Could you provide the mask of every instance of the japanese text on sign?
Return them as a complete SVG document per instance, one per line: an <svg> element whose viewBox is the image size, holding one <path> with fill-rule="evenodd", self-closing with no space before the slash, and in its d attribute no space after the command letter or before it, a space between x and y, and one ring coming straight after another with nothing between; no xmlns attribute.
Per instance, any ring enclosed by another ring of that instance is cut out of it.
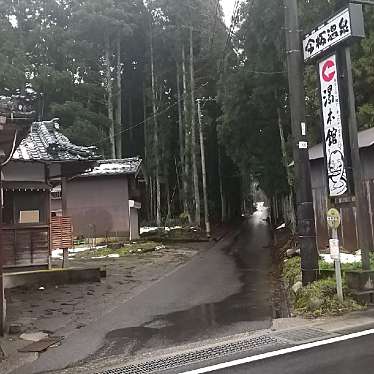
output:
<svg viewBox="0 0 374 374"><path fill-rule="evenodd" d="M351 20L349 8L346 8L327 22L327 23L319 27L306 36L303 41L304 59L306 61L314 57L327 50L333 46L352 36Z"/></svg>
<svg viewBox="0 0 374 374"><path fill-rule="evenodd" d="M338 76L336 62L336 54L323 60L319 64L319 72L321 89L322 107L325 139L326 161L330 197L336 197L344 195L348 191L347 182L347 175L345 163L345 154L342 129L342 123L339 90Z"/></svg>

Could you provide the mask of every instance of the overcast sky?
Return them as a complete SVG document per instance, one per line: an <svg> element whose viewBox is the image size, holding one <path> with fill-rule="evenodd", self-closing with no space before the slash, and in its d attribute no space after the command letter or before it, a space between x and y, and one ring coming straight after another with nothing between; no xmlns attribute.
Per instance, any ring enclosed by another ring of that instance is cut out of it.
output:
<svg viewBox="0 0 374 374"><path fill-rule="evenodd" d="M224 11L226 23L229 27L230 24L234 6L235 2L235 0L220 0Z"/></svg>

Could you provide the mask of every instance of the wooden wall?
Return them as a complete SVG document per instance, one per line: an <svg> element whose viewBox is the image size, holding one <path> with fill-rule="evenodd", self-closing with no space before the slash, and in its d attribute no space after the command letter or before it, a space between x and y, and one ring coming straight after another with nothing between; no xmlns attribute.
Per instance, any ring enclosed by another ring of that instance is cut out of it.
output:
<svg viewBox="0 0 374 374"><path fill-rule="evenodd" d="M320 159L311 161L312 184L317 237L318 248L321 250L328 248L328 242L331 237L331 233L327 227L327 212L328 208L327 185L323 159ZM356 251L358 248L358 237L356 229L356 207L351 203L347 203L339 207L342 218L342 224L339 230L339 237L342 247L349 251ZM370 216L371 226L371 230L372 248L374 248L374 219L373 215L374 209L374 149L370 148L361 149L361 161L363 166L364 184Z"/></svg>
<svg viewBox="0 0 374 374"><path fill-rule="evenodd" d="M49 235L49 225L41 226L20 228L16 226L7 226L3 228L3 237L2 242L4 254L5 267L23 267L35 265L47 265L49 261L50 250Z"/></svg>
<svg viewBox="0 0 374 374"><path fill-rule="evenodd" d="M97 177L77 178L70 181L66 184L66 190L61 192L66 196L67 211L63 214L72 218L73 232L75 237L83 236L87 238L112 236L117 237L125 237L129 236L129 189L127 176L104 176L102 177Z"/></svg>

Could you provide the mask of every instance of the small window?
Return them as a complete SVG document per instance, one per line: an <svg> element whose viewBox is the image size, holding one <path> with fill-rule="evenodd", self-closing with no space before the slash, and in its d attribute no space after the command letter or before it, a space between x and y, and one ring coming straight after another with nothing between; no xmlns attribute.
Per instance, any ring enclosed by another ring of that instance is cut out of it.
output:
<svg viewBox="0 0 374 374"><path fill-rule="evenodd" d="M51 199L56 200L58 200L62 198L62 196L61 191L52 191L51 194Z"/></svg>
<svg viewBox="0 0 374 374"><path fill-rule="evenodd" d="M49 194L48 192L28 191L4 191L4 198L3 221L6 224L23 224L27 225L34 224L45 224L48 222L47 217L49 210L48 211Z"/></svg>
<svg viewBox="0 0 374 374"><path fill-rule="evenodd" d="M20 224L24 224L39 223L40 221L40 214L39 210L26 210L24 211L20 211L19 222Z"/></svg>
<svg viewBox="0 0 374 374"><path fill-rule="evenodd" d="M51 199L55 200L59 200L62 199L62 192L61 194L62 189L60 185L55 187L51 190Z"/></svg>

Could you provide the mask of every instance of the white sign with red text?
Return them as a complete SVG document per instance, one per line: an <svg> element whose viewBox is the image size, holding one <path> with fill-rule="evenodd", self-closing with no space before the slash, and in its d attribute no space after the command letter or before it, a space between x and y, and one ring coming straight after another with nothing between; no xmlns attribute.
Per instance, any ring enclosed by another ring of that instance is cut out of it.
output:
<svg viewBox="0 0 374 374"><path fill-rule="evenodd" d="M324 127L326 158L329 193L330 197L338 197L344 195L348 190L344 143L343 138L342 121L342 117L340 101L337 63L336 54L322 60L319 64L319 73L321 90L322 106L322 110Z"/></svg>
<svg viewBox="0 0 374 374"><path fill-rule="evenodd" d="M347 8L323 24L318 27L305 37L303 41L304 59L306 61L326 51L337 44L352 36L351 19L349 7Z"/></svg>

